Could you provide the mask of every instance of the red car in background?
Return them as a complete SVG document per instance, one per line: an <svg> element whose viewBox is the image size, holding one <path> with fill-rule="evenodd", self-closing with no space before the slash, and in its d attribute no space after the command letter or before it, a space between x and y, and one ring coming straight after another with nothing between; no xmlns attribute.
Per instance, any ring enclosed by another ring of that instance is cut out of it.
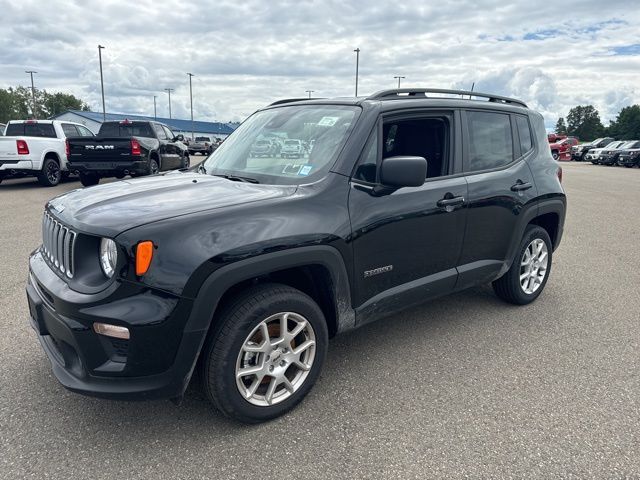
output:
<svg viewBox="0 0 640 480"><path fill-rule="evenodd" d="M560 140L556 140L554 143L550 143L550 147L552 155L555 160L571 160L571 147L579 144L577 137L566 137Z"/></svg>

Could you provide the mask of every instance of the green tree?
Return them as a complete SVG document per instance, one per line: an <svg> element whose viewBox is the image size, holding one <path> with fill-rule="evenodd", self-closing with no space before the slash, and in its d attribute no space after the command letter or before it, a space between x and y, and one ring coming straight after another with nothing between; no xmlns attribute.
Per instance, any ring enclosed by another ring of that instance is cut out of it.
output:
<svg viewBox="0 0 640 480"><path fill-rule="evenodd" d="M623 139L640 139L640 105L636 105L625 107L619 112L615 120L611 122L608 128L608 134L614 138Z"/></svg>
<svg viewBox="0 0 640 480"><path fill-rule="evenodd" d="M592 140L603 134L604 130L598 111L591 105L582 106L580 105L572 108L567 116L567 134L575 136L584 141Z"/></svg>
<svg viewBox="0 0 640 480"><path fill-rule="evenodd" d="M88 105L73 95L58 92L50 93L45 90L35 90L36 104L36 111L34 116L33 107L33 97L32 90L27 87L19 86L15 88L0 89L0 122L5 123L10 120L33 118L46 118L70 109L89 111Z"/></svg>
<svg viewBox="0 0 640 480"><path fill-rule="evenodd" d="M567 128L564 117L560 117L557 122L556 125L555 129L555 133L559 135L566 135L567 133Z"/></svg>

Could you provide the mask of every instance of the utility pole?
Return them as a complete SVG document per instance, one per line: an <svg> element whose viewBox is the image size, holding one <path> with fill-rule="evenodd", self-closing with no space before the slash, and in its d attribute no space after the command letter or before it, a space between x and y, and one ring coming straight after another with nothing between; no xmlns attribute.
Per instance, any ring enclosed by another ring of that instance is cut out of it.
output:
<svg viewBox="0 0 640 480"><path fill-rule="evenodd" d="M358 95L358 86L359 66L359 56L360 50L361 49L357 48L353 51L356 52L356 64L355 85L355 97L359 96Z"/></svg>
<svg viewBox="0 0 640 480"><path fill-rule="evenodd" d="M407 77L403 76L393 76L395 77L393 78L398 80L398 89L400 89L401 81L401 79L405 79Z"/></svg>
<svg viewBox="0 0 640 480"><path fill-rule="evenodd" d="M38 72L34 71L26 71L24 72L30 74L31 80L32 99L33 101L33 110L32 114L34 119L37 119L37 111L36 100L34 83L33 74Z"/></svg>
<svg viewBox="0 0 640 480"><path fill-rule="evenodd" d="M316 92L312 90L307 90L304 92L308 93L308 98L310 99L311 97L311 93Z"/></svg>
<svg viewBox="0 0 640 480"><path fill-rule="evenodd" d="M186 73L189 77L190 97L191 118L192 136L191 138L193 141L194 137L194 128L193 111L193 107L192 86L192 77L195 76L191 73Z"/></svg>
<svg viewBox="0 0 640 480"><path fill-rule="evenodd" d="M172 118L171 107L171 92L175 90L176 89L170 88L165 88L164 90L168 92L169 110L169 116L170 120Z"/></svg>
<svg viewBox="0 0 640 480"><path fill-rule="evenodd" d="M154 107L154 120L157 120L157 116L156 101L157 96L155 95L153 95Z"/></svg>
<svg viewBox="0 0 640 480"><path fill-rule="evenodd" d="M101 54L101 50L105 48L104 46L98 45L99 57L100 74L101 84L102 102L103 112L103 122L106 122L105 95L104 92L103 71Z"/></svg>

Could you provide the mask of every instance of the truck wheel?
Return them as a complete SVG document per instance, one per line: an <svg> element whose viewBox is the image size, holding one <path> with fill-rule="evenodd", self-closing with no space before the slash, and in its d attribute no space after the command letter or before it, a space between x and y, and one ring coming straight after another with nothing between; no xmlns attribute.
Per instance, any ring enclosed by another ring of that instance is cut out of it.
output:
<svg viewBox="0 0 640 480"><path fill-rule="evenodd" d="M80 177L81 184L85 187L93 186L98 184L100 180L100 176L93 174L86 174L82 173L81 172Z"/></svg>
<svg viewBox="0 0 640 480"><path fill-rule="evenodd" d="M190 165L190 159L188 155L184 155L181 161L181 167L179 168L188 168Z"/></svg>
<svg viewBox="0 0 640 480"><path fill-rule="evenodd" d="M160 170L158 160L153 157L149 159L146 174L149 175L153 175L159 172Z"/></svg>
<svg viewBox="0 0 640 480"><path fill-rule="evenodd" d="M206 344L201 361L201 377L205 393L218 409L227 416L246 423L257 423L278 417L296 406L311 389L318 377L326 355L328 340L328 331L323 312L310 297L298 290L288 286L277 284L263 284L252 287L235 297L224 306Z"/></svg>
<svg viewBox="0 0 640 480"><path fill-rule="evenodd" d="M552 246L550 238L546 230L536 225L528 225L510 269L501 277L493 282L493 288L498 297L512 304L523 305L533 302L543 291L550 274L552 262Z"/></svg>
<svg viewBox="0 0 640 480"><path fill-rule="evenodd" d="M37 175L38 182L43 186L48 187L52 187L58 185L61 179L62 174L59 163L55 159L51 158L45 158L41 171Z"/></svg>
<svg viewBox="0 0 640 480"><path fill-rule="evenodd" d="M559 155L558 151L554 151L556 150L552 151L552 156L554 160L558 160L559 159Z"/></svg>

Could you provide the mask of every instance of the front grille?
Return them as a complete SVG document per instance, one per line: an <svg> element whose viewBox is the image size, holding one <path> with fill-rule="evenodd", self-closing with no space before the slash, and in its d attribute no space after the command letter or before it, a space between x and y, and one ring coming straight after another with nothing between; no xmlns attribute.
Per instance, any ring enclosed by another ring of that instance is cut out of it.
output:
<svg viewBox="0 0 640 480"><path fill-rule="evenodd" d="M77 236L76 232L63 225L51 216L49 213L45 212L43 219L43 250L46 257L53 266L69 278L72 278L74 273L74 247Z"/></svg>

